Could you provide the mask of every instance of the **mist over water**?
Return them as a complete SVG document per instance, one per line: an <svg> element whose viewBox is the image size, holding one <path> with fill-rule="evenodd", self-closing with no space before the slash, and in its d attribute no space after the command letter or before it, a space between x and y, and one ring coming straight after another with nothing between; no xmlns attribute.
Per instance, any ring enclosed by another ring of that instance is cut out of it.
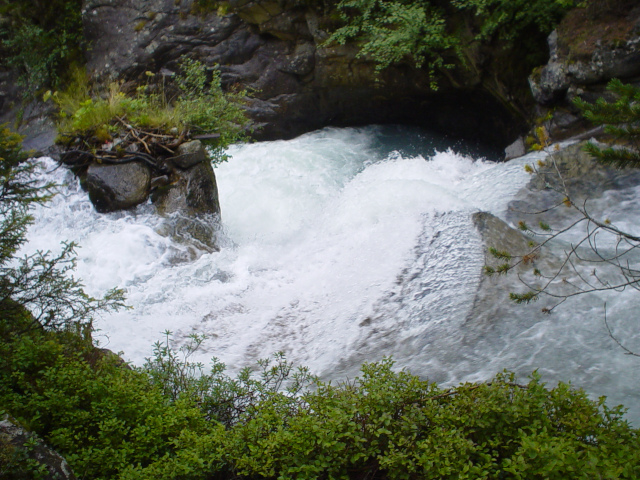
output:
<svg viewBox="0 0 640 480"><path fill-rule="evenodd" d="M221 251L214 253L199 252L159 234L162 219L155 216L151 205L143 205L132 212L98 215L70 173L58 168L49 174L65 187L45 208L39 208L25 251L56 250L62 240L79 242L77 275L83 279L89 294L98 295L115 286L126 289L131 309L97 319L99 345L124 353L124 358L140 365L165 330L171 330L178 345L192 332L209 335L198 358L206 363L214 355L236 370L282 349L295 364L307 365L323 378L340 379L355 375L361 363L392 355L399 365L435 381L453 383L488 379L505 367L525 376L537 367L549 383L564 380L631 407L630 418L640 418L640 361L624 355L608 336L602 321L602 296L576 299L552 316L542 316L539 306L505 306L500 317L479 323L469 316L485 263L483 245L470 217L476 211L488 211L504 219L509 201L530 180L522 165L535 160L535 155L503 164L475 158L472 147L456 145L415 129L376 126L363 128L325 129L290 140L232 146L232 159L216 169L222 212ZM626 292L607 299L616 334L638 341L636 316L640 295ZM49 171L56 165L48 160Z"/></svg>

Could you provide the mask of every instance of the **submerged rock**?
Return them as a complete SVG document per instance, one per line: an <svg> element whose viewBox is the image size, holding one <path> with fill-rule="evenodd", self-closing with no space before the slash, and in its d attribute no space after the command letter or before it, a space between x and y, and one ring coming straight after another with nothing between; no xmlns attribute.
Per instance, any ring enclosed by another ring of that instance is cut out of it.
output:
<svg viewBox="0 0 640 480"><path fill-rule="evenodd" d="M103 213L127 209L131 208L143 202L148 198L151 178L150 168L139 162L132 162L115 165L109 165L93 163L88 167L85 183L91 200L97 211Z"/></svg>

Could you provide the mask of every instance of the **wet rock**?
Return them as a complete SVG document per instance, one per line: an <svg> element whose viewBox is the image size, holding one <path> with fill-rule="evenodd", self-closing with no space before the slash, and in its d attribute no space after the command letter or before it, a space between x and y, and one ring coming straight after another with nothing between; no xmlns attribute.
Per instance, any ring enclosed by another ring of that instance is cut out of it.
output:
<svg viewBox="0 0 640 480"><path fill-rule="evenodd" d="M523 139L524 138L520 137L505 149L505 161L506 161L522 156L526 153L526 147Z"/></svg>
<svg viewBox="0 0 640 480"><path fill-rule="evenodd" d="M200 163L208 160L207 154L201 142L196 140L184 143L179 146L176 152L176 156L167 159L168 163L173 166L185 170L191 168Z"/></svg>
<svg viewBox="0 0 640 480"><path fill-rule="evenodd" d="M161 176L152 178L150 184L150 188L151 190L155 189L159 187L164 187L170 184L170 179L168 175L165 175Z"/></svg>
<svg viewBox="0 0 640 480"><path fill-rule="evenodd" d="M39 478L43 480L75 480L76 478L73 472L65 459L56 452L44 444L41 439L17 425L7 414L3 418L0 422L0 449L9 455L17 450L22 450L21 457L24 456L39 465L43 465L47 470L47 474ZM15 467L11 464L2 466L1 470L6 472L5 468ZM16 478L28 478L21 475ZM21 465L14 465L19 469ZM21 471L20 474L27 473ZM11 470L8 470L11 476Z"/></svg>
<svg viewBox="0 0 640 480"><path fill-rule="evenodd" d="M152 194L152 199L159 213L169 219L169 225L165 232L179 241L185 242L194 241L207 250L217 250L216 233L219 226L220 208L215 174L201 142L196 140L179 146L177 157L187 159L199 159L197 163L187 169L176 169L172 175L172 181L167 187L160 187Z"/></svg>
<svg viewBox="0 0 640 480"><path fill-rule="evenodd" d="M515 270L505 275L497 274L490 275L482 274L471 308L466 318L464 331L466 336L472 338L474 343L481 343L483 335L488 334L494 326L496 319L508 318L513 301L508 297L511 292L522 292L527 290L521 282L525 281L535 285L536 279L532 272L534 266L551 272L560 265L560 259L545 252L544 255L537 256L535 264L519 265ZM487 212L476 212L472 217L473 222L481 236L484 246L486 264L495 268L504 263L504 259L496 259L488 252L491 247L507 252L514 256L528 254L531 250L531 239L501 219ZM537 302L519 306L519 315L523 318L535 318L538 322L541 309L549 305L548 299L544 298Z"/></svg>
<svg viewBox="0 0 640 480"><path fill-rule="evenodd" d="M160 214L167 215L178 212L191 216L209 214L220 215L220 210L216 179L213 169L209 161L202 161L208 158L205 150L201 142L197 140L181 145L178 150L178 157L189 156L184 158L199 158L198 162L190 168L183 170L174 170L172 184L160 189L153 195L153 201Z"/></svg>
<svg viewBox="0 0 640 480"><path fill-rule="evenodd" d="M104 213L131 208L147 200L150 188L151 172L147 166L139 162L134 161L117 165L91 164L87 170L85 183L90 199L98 212Z"/></svg>

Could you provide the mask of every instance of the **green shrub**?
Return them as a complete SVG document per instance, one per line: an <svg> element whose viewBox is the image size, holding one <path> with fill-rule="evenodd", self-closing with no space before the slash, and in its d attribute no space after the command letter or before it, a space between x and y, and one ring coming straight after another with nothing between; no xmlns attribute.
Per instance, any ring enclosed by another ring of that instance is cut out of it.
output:
<svg viewBox="0 0 640 480"><path fill-rule="evenodd" d="M460 9L470 9L480 20L480 31L479 38L486 40L495 38L503 42L512 42L523 36L533 32L538 32L546 35L551 32L567 12L572 8L582 3L578 0L451 0L453 5Z"/></svg>
<svg viewBox="0 0 640 480"><path fill-rule="evenodd" d="M142 370L149 375L153 383L163 390L166 397L174 401L180 398L189 398L198 405L208 419L222 424L227 427L231 427L258 407L262 401L276 397L291 408L295 408L298 395L316 380L306 367L295 368L286 359L283 353L275 353L271 359L259 360L257 365L258 375L250 368L243 368L235 378L225 374L226 366L214 357L210 369L206 371L203 364L189 361L191 356L200 346L207 336L194 334L177 352L170 346L171 332L165 332L165 341L156 343L154 347L154 357L147 360Z"/></svg>
<svg viewBox="0 0 640 480"><path fill-rule="evenodd" d="M527 385L516 384L513 374L501 374L488 383L463 384L446 390L403 371L395 372L391 360L362 366L362 375L353 381L334 385L316 380L312 388L299 389L287 362L281 357L255 374L243 373L235 379L225 375L223 366L211 372L204 383L197 383L202 372L185 367L187 359L160 343L154 357L141 372L125 368L109 357L98 359L88 341L51 332L31 332L0 346L0 403L66 457L81 478L136 480L148 479L275 478L283 479L350 478L408 479L543 478L555 479L636 478L640 475L640 435L622 419L623 409L606 407L603 399L591 401L584 392L563 384L548 390L535 373ZM234 415L211 415L226 410Z"/></svg>
<svg viewBox="0 0 640 480"><path fill-rule="evenodd" d="M172 442L185 428L195 434L204 433L208 427L200 410L187 400L170 401L162 393L161 389L153 387L146 375L122 366L115 358L98 355L89 342L78 340L70 341L56 332L32 332L27 335L15 336L0 346L0 404L8 411L65 457L80 478L112 479L128 465L147 465L173 449Z"/></svg>
<svg viewBox="0 0 640 480"><path fill-rule="evenodd" d="M81 62L85 42L82 30L81 8L82 0L51 0L44 2L37 0L7 0L0 7L0 14L6 15L8 19L6 28L0 32L1 44L4 51L3 65L16 69L19 73L19 83L23 90L23 97L27 99L32 97L39 91L47 87L57 88L66 77L65 71L75 62Z"/></svg>
<svg viewBox="0 0 640 480"><path fill-rule="evenodd" d="M636 478L640 471L639 436L621 418L620 409L608 410L602 401L591 402L583 392L572 390L564 383L548 391L535 375L526 386L516 385L511 374L498 375L490 384L465 384L446 391L405 372L393 373L391 361L363 366L363 376L352 383L335 386L320 383L316 391L306 394L301 401L305 407L293 416L283 417L266 401L256 416L234 428L225 442L226 452L240 473L275 478L361 478L366 475L381 478L425 479L462 478L569 478Z"/></svg>
<svg viewBox="0 0 640 480"><path fill-rule="evenodd" d="M637 478L640 473L640 436L622 418L622 409L607 409L603 399L592 401L581 391L562 383L549 391L534 373L527 385L516 384L513 374L501 374L488 383L465 384L446 390L403 371L394 373L391 360L363 365L362 376L351 382L334 385L321 382L292 401L275 393L266 396L226 430L221 426L200 437L184 431L176 443L181 448L146 467L131 468L121 477L129 480L140 479L209 478L217 474L224 478L315 479L319 478L436 479L519 478L575 479L610 478Z"/></svg>
<svg viewBox="0 0 640 480"><path fill-rule="evenodd" d="M503 49L522 48L523 43L531 52L540 48L540 44L568 10L578 4L578 0L450 0L446 1L424 0L342 0L336 5L344 25L332 33L326 44L356 42L360 45L359 56L373 59L379 71L393 64L408 63L420 68L425 67L433 79L432 88L436 88L437 73L443 69L452 68L454 63L460 66L464 64L461 50L463 43L467 42L466 33L450 21L456 12L467 10L475 17L474 23L479 30L476 39L484 43L500 42Z"/></svg>
<svg viewBox="0 0 640 480"><path fill-rule="evenodd" d="M410 61L419 68L426 64L432 76L437 69L448 66L444 59L443 54L457 45L457 40L448 33L443 10L426 2L411 2L380 0L341 0L337 5L341 18L346 25L336 30L327 41L327 45L333 42L343 44L353 40L362 40L359 56L369 57L375 60L378 70L403 61Z"/></svg>

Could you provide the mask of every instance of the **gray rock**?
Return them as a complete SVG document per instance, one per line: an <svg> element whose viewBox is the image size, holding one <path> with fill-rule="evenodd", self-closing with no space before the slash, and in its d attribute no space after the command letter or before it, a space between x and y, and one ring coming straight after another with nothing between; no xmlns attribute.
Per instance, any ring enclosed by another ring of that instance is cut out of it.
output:
<svg viewBox="0 0 640 480"><path fill-rule="evenodd" d="M505 161L507 161L519 157L523 156L526 152L526 147L524 141L522 137L517 137L519 138L515 141L505 149Z"/></svg>
<svg viewBox="0 0 640 480"><path fill-rule="evenodd" d="M151 175L149 168L143 164L136 161L117 165L94 164L90 165L87 171L85 183L90 199L98 212L104 213L131 208L145 201L149 195Z"/></svg>
<svg viewBox="0 0 640 480"><path fill-rule="evenodd" d="M152 199L160 215L167 217L168 221L164 228L165 232L179 242L196 244L199 248L209 251L218 250L216 238L220 220L220 208L215 174L209 161L201 161L190 168L185 170L176 170L172 175L172 181L167 187L158 187L152 195ZM184 154L192 154L199 151L204 151L199 141L194 141L183 148Z"/></svg>
<svg viewBox="0 0 640 480"><path fill-rule="evenodd" d="M534 99L543 107L539 113L543 116L550 112L551 119L546 125L553 140L561 140L574 136L592 126L582 118L572 102L577 96L589 102L595 102L598 98L606 96L605 88L610 79L617 78L633 82L640 74L640 7L625 12L624 18L602 20L577 16L557 31L552 32L548 39L550 57L547 64L535 70L529 78L529 83ZM622 22L626 27L616 37L609 34L622 27L615 22ZM583 39L587 31L590 38Z"/></svg>
<svg viewBox="0 0 640 480"><path fill-rule="evenodd" d="M184 143L179 146L176 152L177 155L166 160L168 163L183 170L188 169L200 163L208 160L207 154L201 142L197 140Z"/></svg>
<svg viewBox="0 0 640 480"><path fill-rule="evenodd" d="M44 477L37 477L43 480L75 480L76 478L72 470L64 458L43 443L41 439L17 425L7 414L0 422L0 449L6 451L22 450L24 454L27 458L45 466L48 472ZM20 468L19 465L12 466L10 463L7 468L11 467ZM19 472L25 474L28 472ZM28 478L20 476L19 478Z"/></svg>
<svg viewBox="0 0 640 480"><path fill-rule="evenodd" d="M212 165L208 162L198 162L195 166L186 170L175 170L171 183L166 187L159 187L154 194L152 199L158 210L163 215L168 215L177 212L190 216L195 216L205 214L220 214L220 210L216 180Z"/></svg>

